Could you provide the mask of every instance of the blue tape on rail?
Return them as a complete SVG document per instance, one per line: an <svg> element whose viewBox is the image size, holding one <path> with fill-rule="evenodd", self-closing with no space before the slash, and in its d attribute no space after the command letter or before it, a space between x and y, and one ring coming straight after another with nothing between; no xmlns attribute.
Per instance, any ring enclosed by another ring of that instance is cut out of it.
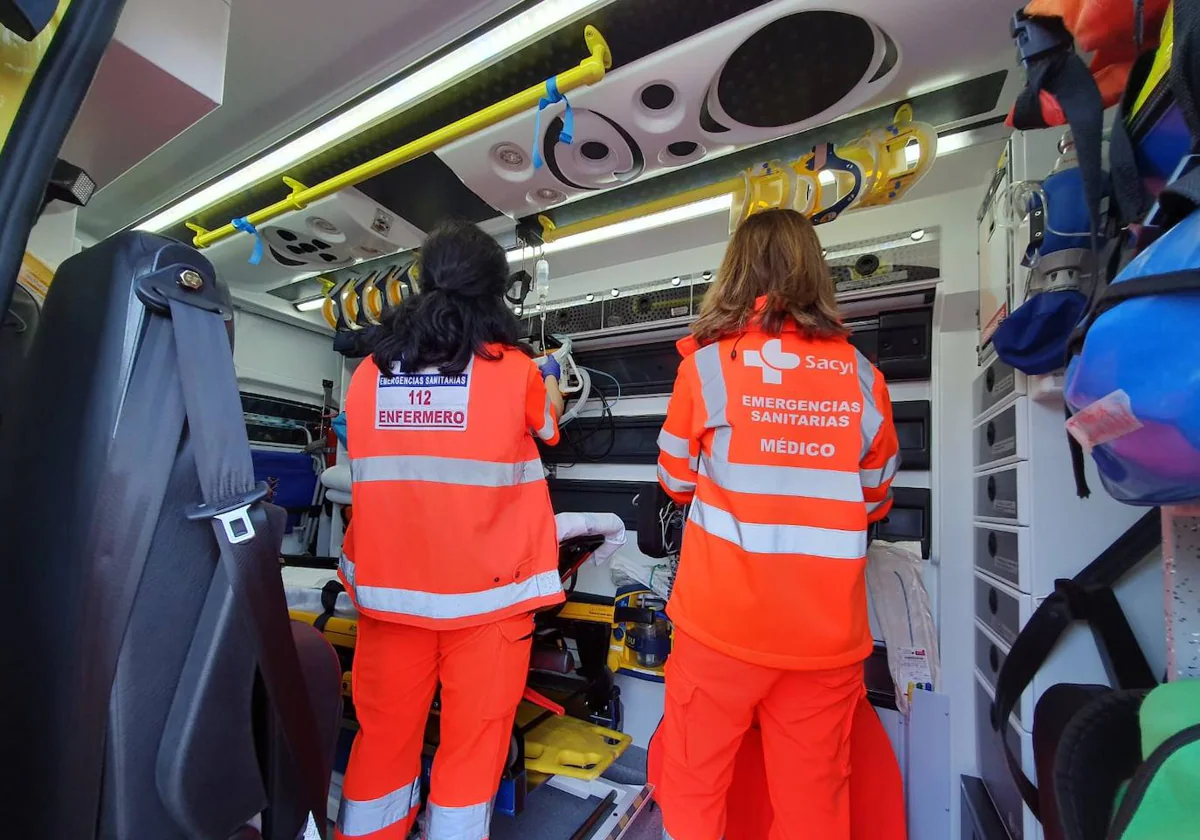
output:
<svg viewBox="0 0 1200 840"><path fill-rule="evenodd" d="M248 261L252 265L257 265L261 263L263 257L264 247L264 243L261 235L255 226L246 218L237 218L232 220L232 224L235 229L249 234L253 236L255 240L254 249Z"/></svg>
<svg viewBox="0 0 1200 840"><path fill-rule="evenodd" d="M558 141L569 145L573 142L574 128L574 116L572 107L566 97L558 89L556 79L552 77L545 82L546 96L540 99L535 120L535 133L533 143L533 164L535 169L540 169L544 163L541 150L543 138L541 127L542 111L551 105L560 102L564 102L563 121L563 127L559 134Z"/></svg>

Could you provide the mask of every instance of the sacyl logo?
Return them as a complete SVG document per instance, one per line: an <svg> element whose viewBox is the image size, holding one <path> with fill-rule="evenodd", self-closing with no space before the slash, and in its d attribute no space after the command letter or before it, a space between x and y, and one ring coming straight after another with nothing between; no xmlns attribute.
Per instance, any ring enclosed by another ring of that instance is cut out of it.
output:
<svg viewBox="0 0 1200 840"><path fill-rule="evenodd" d="M800 356L783 350L781 339L776 338L768 340L763 346L762 352L751 350L745 351L742 355L744 366L761 369L764 384L782 385L782 371L796 369L800 364Z"/></svg>

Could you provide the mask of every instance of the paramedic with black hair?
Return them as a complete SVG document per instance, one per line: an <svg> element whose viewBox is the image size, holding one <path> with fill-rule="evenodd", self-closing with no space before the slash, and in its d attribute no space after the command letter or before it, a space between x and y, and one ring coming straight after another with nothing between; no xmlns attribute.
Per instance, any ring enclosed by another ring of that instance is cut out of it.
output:
<svg viewBox="0 0 1200 840"><path fill-rule="evenodd" d="M727 794L741 740L755 718L760 725L773 820L769 840L848 840L851 826L848 793L850 725L863 691L863 662L872 650L864 578L868 524L884 517L891 506L890 484L898 466L898 443L884 377L850 343L837 311L834 286L811 221L793 210L771 210L752 216L737 229L690 337L680 341L682 361L660 440L659 479L678 503L690 503L677 577L667 611L675 626L674 647L667 664L660 799L667 839L718 840L725 834Z"/></svg>
<svg viewBox="0 0 1200 840"><path fill-rule="evenodd" d="M555 444L563 405L552 358L540 370L519 341L519 324L502 299L510 277L505 253L493 239L473 225L452 222L431 233L420 252L420 293L405 301L383 324L371 358L363 360L349 387L346 409L354 520L346 539L339 575L360 613L353 676L353 698L360 728L346 771L336 837L405 840L421 804L421 752L431 702L440 683L440 741L433 763L425 836L430 840L486 840L494 798L508 756L512 724L528 674L534 612L565 600L558 576L556 526L534 437Z"/></svg>

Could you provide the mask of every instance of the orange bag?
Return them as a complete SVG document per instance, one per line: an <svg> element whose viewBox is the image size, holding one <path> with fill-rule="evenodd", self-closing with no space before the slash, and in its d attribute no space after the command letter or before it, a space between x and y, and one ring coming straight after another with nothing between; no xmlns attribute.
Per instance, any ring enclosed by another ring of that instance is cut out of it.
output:
<svg viewBox="0 0 1200 840"><path fill-rule="evenodd" d="M1134 0L1031 0L1022 10L1029 18L1059 20L1073 39L1080 52L1093 54L1088 68L1099 90L1105 109L1119 103L1133 64L1142 53L1157 46L1162 23L1171 0L1143 0L1140 22ZM1046 90L1039 90L1039 103L1044 126L1058 126L1067 124L1067 120L1056 98ZM1032 125L1017 125L1014 120L1020 122L1015 105L1007 120L1008 126L1020 128L1039 127Z"/></svg>

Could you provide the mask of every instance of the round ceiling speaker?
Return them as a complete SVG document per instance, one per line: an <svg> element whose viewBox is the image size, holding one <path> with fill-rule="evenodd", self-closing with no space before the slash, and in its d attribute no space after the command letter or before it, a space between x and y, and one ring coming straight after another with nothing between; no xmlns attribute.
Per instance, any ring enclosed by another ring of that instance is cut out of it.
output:
<svg viewBox="0 0 1200 840"><path fill-rule="evenodd" d="M332 234L321 236L313 233L321 219L310 219L305 228L299 230L281 226L263 226L259 231L267 251L273 261L285 267L300 269L326 269L343 267L352 263L356 257L352 249L346 246L346 237L334 228Z"/></svg>
<svg viewBox="0 0 1200 840"><path fill-rule="evenodd" d="M857 108L884 90L894 75L901 58L894 42L874 24L854 14L839 11L811 10L786 14L768 23L744 40L726 59L709 86L700 117L701 128L724 143L749 143L776 137L830 121Z"/></svg>
<svg viewBox="0 0 1200 840"><path fill-rule="evenodd" d="M561 116L552 120L546 131L543 144L546 166L563 185L582 190L597 190L611 187L636 179L645 168L645 158L635 139L615 121L598 112L575 108L573 141L570 145L560 142L559 137L563 127Z"/></svg>
<svg viewBox="0 0 1200 840"><path fill-rule="evenodd" d="M689 164L701 159L706 153L705 147L693 140L680 140L670 143L658 154L658 161L665 166L679 166Z"/></svg>

